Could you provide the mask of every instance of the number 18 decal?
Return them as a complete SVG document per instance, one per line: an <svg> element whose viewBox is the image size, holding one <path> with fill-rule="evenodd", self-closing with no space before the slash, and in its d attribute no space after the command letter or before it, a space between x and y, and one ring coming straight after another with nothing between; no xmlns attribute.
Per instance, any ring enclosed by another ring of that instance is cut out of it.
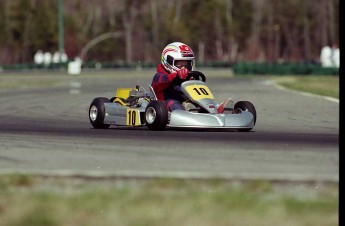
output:
<svg viewBox="0 0 345 226"><path fill-rule="evenodd" d="M186 87L186 89L191 97L195 100L206 98L210 99L214 99L214 97L213 95L207 86L203 85L193 85Z"/></svg>
<svg viewBox="0 0 345 226"><path fill-rule="evenodd" d="M136 126L140 125L140 114L139 110L135 109L127 109L126 125L132 126Z"/></svg>

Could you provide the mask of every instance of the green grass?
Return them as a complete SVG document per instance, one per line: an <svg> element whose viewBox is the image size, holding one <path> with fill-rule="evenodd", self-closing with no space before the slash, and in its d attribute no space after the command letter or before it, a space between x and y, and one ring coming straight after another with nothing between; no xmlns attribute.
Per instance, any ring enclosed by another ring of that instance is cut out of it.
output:
<svg viewBox="0 0 345 226"><path fill-rule="evenodd" d="M250 181L246 182L215 180L149 179L145 180L133 179L105 179L101 180L80 178L38 177L22 175L2 175L0 179L0 225L16 226L23 225L29 226L82 225L95 225L154 226L197 225L204 226L209 225L230 226L234 225L249 226L291 225L298 226L338 226L338 184L288 183L275 183L267 181Z"/></svg>
<svg viewBox="0 0 345 226"><path fill-rule="evenodd" d="M0 74L0 91L14 90L25 89L37 88L46 87L51 87L58 86L65 83L66 77L67 76L53 75L49 75L27 74Z"/></svg>
<svg viewBox="0 0 345 226"><path fill-rule="evenodd" d="M311 93L319 95L327 96L337 98L339 98L339 76L282 76L280 77L276 76L271 78L276 81L278 84L290 89Z"/></svg>
<svg viewBox="0 0 345 226"><path fill-rule="evenodd" d="M83 73L77 76L68 75L65 73L57 73L59 72L51 73L38 73L4 74L0 74L0 91L24 89L47 87L66 86L66 84L79 78L86 79L94 79L98 77L113 79L114 81L127 76L129 72L132 78L146 78L150 80L154 73L154 69L139 71L134 70L130 71L126 70L102 71L91 73ZM292 75L288 76L271 76L267 78L274 80L280 85L290 89L297 90L330 97L339 98L339 76L322 76L318 75L296 76ZM204 72L209 79L213 77L226 77L231 78L233 76L228 69L216 69L202 68L201 71Z"/></svg>

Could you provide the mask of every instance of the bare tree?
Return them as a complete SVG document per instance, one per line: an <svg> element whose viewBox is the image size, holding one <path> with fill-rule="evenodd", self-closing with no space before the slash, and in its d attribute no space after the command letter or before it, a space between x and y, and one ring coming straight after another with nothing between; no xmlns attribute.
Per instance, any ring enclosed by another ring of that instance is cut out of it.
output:
<svg viewBox="0 0 345 226"><path fill-rule="evenodd" d="M159 46L158 45L159 40L158 33L159 26L158 22L159 22L158 18L157 1L158 0L152 0L150 1L151 11L151 15L152 27L151 25L152 31L151 29L152 37L152 45L155 47Z"/></svg>
<svg viewBox="0 0 345 226"><path fill-rule="evenodd" d="M132 38L133 31L135 24L135 19L137 12L135 5L131 4L130 4L128 5L127 5L125 10L123 13L123 22L125 38L126 48L126 63L131 63L132 61L132 48L133 36Z"/></svg>
<svg viewBox="0 0 345 226"><path fill-rule="evenodd" d="M239 44L236 42L234 37L232 33L233 23L233 0L225 0L226 7L226 11L225 19L226 17L226 22L228 37L227 39L228 49L229 52L227 58L226 56L225 60L229 60L231 62L235 62L237 57Z"/></svg>
<svg viewBox="0 0 345 226"><path fill-rule="evenodd" d="M223 60L223 48L222 44L223 38L223 30L220 19L220 15L217 13L215 13L214 22L215 25L214 25L216 32L216 38L215 43L217 60Z"/></svg>
<svg viewBox="0 0 345 226"><path fill-rule="evenodd" d="M311 27L309 18L310 12L310 7L312 3L313 5L313 0L306 0L305 3L305 9L303 21L303 32L304 54L304 58L309 61L310 60L312 60L311 47L311 42L310 33Z"/></svg>
<svg viewBox="0 0 345 226"><path fill-rule="evenodd" d="M261 26L263 15L263 11L264 5L266 0L253 0L252 3L252 8L253 12L251 28L251 35L248 41L248 58L255 61L259 60L260 55L261 51L260 44L260 36Z"/></svg>

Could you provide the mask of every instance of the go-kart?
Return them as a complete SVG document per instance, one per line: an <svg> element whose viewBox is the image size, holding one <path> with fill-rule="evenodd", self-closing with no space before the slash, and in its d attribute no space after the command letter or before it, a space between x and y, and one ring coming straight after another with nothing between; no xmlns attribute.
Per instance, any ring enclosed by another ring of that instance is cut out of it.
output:
<svg viewBox="0 0 345 226"><path fill-rule="evenodd" d="M205 75L198 71L190 71L185 80L181 85L181 90L187 98L182 104L185 109L181 110L168 111L167 107L164 101L158 100L152 87L148 85L149 92L143 87L138 85L134 88L118 88L114 97L109 99L105 97L98 97L93 99L89 108L89 120L93 127L97 129L105 129L110 127L110 125L131 127L144 126L151 130L162 130L167 127L185 129L191 128L210 129L232 129L240 131L248 131L252 130L256 123L256 110L253 104L248 101L239 101L235 103L229 98L223 112L219 113L217 109L220 105L215 102L213 94L205 83L206 79Z"/></svg>

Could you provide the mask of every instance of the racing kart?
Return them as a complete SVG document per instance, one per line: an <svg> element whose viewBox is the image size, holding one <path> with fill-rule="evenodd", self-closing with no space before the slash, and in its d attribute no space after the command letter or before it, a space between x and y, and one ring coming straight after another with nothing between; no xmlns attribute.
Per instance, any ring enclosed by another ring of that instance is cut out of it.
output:
<svg viewBox="0 0 345 226"><path fill-rule="evenodd" d="M118 88L114 97L109 99L105 97L98 97L93 99L89 107L89 120L93 127L97 129L105 129L110 127L110 125L131 127L144 126L151 130L164 130L166 127L184 129L192 128L207 129L231 129L241 131L248 131L252 130L256 123L256 110L253 104L248 101L239 101L235 103L231 98L221 114L217 110L219 104L215 102L213 94L205 83L206 79L205 75L198 71L190 71L185 80L181 85L181 90L188 99L182 103L185 109L181 110L168 111L165 102L158 100L152 87L148 86L148 91L143 87L138 85L134 88Z"/></svg>

